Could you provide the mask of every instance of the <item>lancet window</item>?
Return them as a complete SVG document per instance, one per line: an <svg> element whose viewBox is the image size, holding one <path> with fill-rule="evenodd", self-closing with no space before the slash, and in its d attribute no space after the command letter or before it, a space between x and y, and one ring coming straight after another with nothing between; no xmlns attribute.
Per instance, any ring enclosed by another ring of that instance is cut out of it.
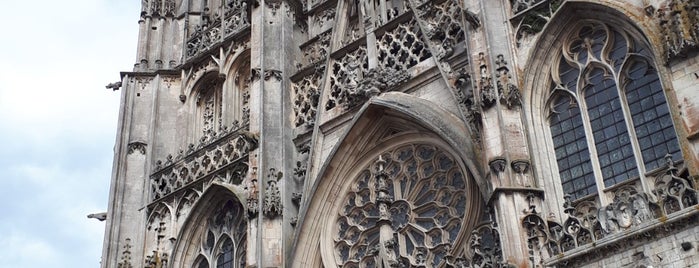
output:
<svg viewBox="0 0 699 268"><path fill-rule="evenodd" d="M642 176L664 166L664 157L669 154L676 161L681 159L681 152L661 83L650 51L644 43L627 31L596 21L588 21L573 28L561 47L558 65L552 72L553 82L549 102L549 122L560 178L564 192L576 199L599 193L602 189Z"/></svg>
<svg viewBox="0 0 699 268"><path fill-rule="evenodd" d="M244 210L240 203L232 201L227 201L218 208L204 223L206 227L201 232L201 236L198 240L199 246L197 257L191 267L196 268L236 268L245 267L246 259L246 240L247 224L245 218Z"/></svg>
<svg viewBox="0 0 699 268"><path fill-rule="evenodd" d="M195 137L204 137L201 139L207 139L212 138L219 129L222 124L222 117L223 119L222 108L223 104L222 99L222 89L223 79L208 78L212 76L211 74L203 79L199 86L199 93L196 100L196 122L198 133Z"/></svg>
<svg viewBox="0 0 699 268"><path fill-rule="evenodd" d="M334 229L334 240L336 265L343 267L440 267L446 263L446 257L458 251L456 242L463 234L469 202L466 193L466 182L468 178L451 155L438 147L428 144L407 144L383 153L361 171L355 179L356 183L345 197L338 214Z"/></svg>

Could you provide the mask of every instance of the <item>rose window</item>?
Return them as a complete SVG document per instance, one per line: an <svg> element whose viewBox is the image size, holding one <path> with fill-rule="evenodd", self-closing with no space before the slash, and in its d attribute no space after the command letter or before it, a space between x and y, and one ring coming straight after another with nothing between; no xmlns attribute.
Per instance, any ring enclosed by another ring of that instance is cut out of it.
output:
<svg viewBox="0 0 699 268"><path fill-rule="evenodd" d="M467 205L466 186L466 177L452 156L434 145L418 144L402 146L380 155L355 178L356 183L344 199L334 228L336 263L344 267L380 267L386 264L406 267L415 266L437 267L444 264L445 257L451 253L452 247L461 232Z"/></svg>

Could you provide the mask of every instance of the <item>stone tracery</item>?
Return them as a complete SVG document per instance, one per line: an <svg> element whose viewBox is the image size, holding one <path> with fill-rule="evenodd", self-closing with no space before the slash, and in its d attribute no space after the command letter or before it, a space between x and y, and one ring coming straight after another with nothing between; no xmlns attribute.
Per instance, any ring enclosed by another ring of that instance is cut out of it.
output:
<svg viewBox="0 0 699 268"><path fill-rule="evenodd" d="M246 261L246 251L247 223L244 210L241 204L231 200L221 204L205 221L205 229L201 233L200 246L196 254L198 255L192 266L197 268L204 267L223 267L238 268L245 267Z"/></svg>
<svg viewBox="0 0 699 268"><path fill-rule="evenodd" d="M453 252L451 247L462 234L462 227L467 208L466 184L467 176L449 154L437 147L425 144L406 145L384 153L377 159L378 163L367 167L356 177L356 184L345 198L337 218L334 237L336 263L345 267L364 267L391 259L388 263L401 264L407 266L423 265L436 267L445 261L445 257ZM383 231L385 227L390 227L388 232Z"/></svg>

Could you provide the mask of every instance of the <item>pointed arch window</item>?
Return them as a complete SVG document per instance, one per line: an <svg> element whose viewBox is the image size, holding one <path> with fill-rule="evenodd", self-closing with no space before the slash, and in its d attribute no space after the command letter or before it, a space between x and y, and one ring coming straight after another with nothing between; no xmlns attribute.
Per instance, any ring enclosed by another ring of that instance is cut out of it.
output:
<svg viewBox="0 0 699 268"><path fill-rule="evenodd" d="M195 268L238 268L245 267L246 261L246 241L247 223L244 217L244 209L240 203L232 201L227 201L215 211L207 220L206 227L202 232L202 237L196 243L200 244L196 260L191 267Z"/></svg>
<svg viewBox="0 0 699 268"><path fill-rule="evenodd" d="M202 139L207 139L212 138L221 126L223 117L222 110L223 103L222 100L222 91L223 79L216 78L215 75L209 75L203 79L198 88L199 93L196 100L196 122L198 133L195 137L202 137Z"/></svg>
<svg viewBox="0 0 699 268"><path fill-rule="evenodd" d="M548 107L549 125L563 191L576 199L598 193L602 189L636 178L661 167L669 153L676 160L681 159L681 152L661 83L650 52L645 45L628 32L596 21L588 21L573 28L561 47L558 68L552 71L553 82Z"/></svg>

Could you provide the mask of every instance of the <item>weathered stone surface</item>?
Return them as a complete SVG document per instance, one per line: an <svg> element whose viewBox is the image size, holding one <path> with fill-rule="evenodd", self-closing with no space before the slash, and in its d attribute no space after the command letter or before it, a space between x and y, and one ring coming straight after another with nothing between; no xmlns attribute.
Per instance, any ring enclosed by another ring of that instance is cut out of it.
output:
<svg viewBox="0 0 699 268"><path fill-rule="evenodd" d="M267 0L263 1L223 0L203 1L143 0L135 68L106 88L121 91L122 101L108 212L100 217L106 219L102 267L554 267L696 266L699 262L699 213L699 94L696 87L699 77L699 3L692 0L611 1L607 0L435 0Z"/></svg>

